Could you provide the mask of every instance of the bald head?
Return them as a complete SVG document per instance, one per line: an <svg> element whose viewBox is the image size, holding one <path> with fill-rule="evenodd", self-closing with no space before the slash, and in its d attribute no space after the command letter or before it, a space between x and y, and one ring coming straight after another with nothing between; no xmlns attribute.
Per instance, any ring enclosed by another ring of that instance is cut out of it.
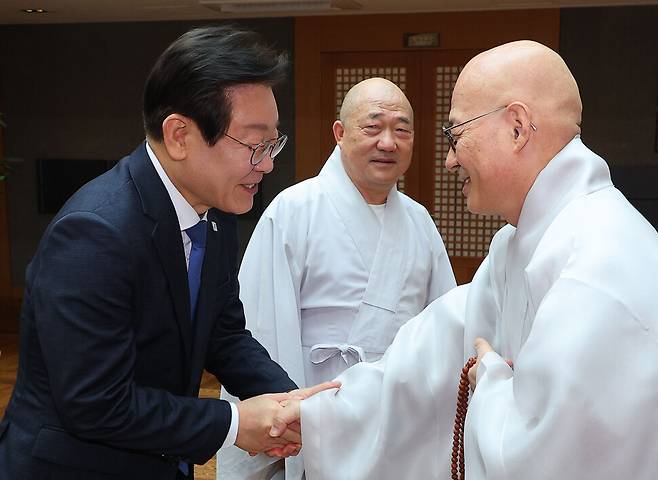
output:
<svg viewBox="0 0 658 480"><path fill-rule="evenodd" d="M481 53L468 62L458 79L453 96L453 103L456 96L461 96L462 104L467 108L477 112L498 106L504 106L516 101L525 103L531 112L533 122L542 127L542 131L558 137L563 146L580 131L582 105L578 88L575 80L562 58L550 48L533 41L523 40L505 44Z"/></svg>
<svg viewBox="0 0 658 480"><path fill-rule="evenodd" d="M460 74L454 88L449 121L456 126L450 133L455 147L447 154L446 167L459 173L459 177L464 183L464 192L469 210L474 213L500 215L515 226L527 194L541 170L580 132L582 105L576 81L560 56L548 47L533 41L516 41L499 46L478 55L468 62Z"/></svg>
<svg viewBox="0 0 658 480"><path fill-rule="evenodd" d="M365 104L370 103L374 103L386 105L393 105L406 111L409 116L410 123L413 123L413 110L407 98L400 88L392 82L383 78L373 77L362 81L353 86L347 93L344 98L341 107L339 117L340 121L344 124L348 123L354 118L354 114Z"/></svg>

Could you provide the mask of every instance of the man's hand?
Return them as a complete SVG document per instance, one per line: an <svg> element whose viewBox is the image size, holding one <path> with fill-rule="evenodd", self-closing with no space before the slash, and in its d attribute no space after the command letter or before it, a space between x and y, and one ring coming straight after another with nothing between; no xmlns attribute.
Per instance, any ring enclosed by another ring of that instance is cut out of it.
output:
<svg viewBox="0 0 658 480"><path fill-rule="evenodd" d="M468 373L469 384L472 391L476 388L477 376L477 369L483 356L487 353L493 350L488 342L482 338L479 337L475 339L474 345L477 355L477 360L475 364L471 367Z"/></svg>
<svg viewBox="0 0 658 480"><path fill-rule="evenodd" d="M474 345L477 355L477 362L471 368L468 373L469 382L471 390L474 391L476 387L477 377L477 369L483 356L487 353L494 350L491 346L487 341L479 337L475 339ZM506 358L506 362L513 370L514 366L512 360Z"/></svg>
<svg viewBox="0 0 658 480"><path fill-rule="evenodd" d="M281 453L299 451L301 440L300 433L291 428L275 436L270 434L275 417L279 416L284 408L280 403L289 399L288 393L262 395L245 400L237 404L239 415L239 421L238 432L235 445L248 452L262 452L275 448L283 449ZM287 449L283 450L288 445Z"/></svg>

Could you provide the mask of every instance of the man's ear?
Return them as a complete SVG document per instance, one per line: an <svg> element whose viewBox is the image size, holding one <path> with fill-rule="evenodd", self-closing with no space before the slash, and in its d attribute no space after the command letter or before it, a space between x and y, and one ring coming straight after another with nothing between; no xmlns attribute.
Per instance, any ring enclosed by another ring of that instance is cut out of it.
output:
<svg viewBox="0 0 658 480"><path fill-rule="evenodd" d="M163 143L171 160L179 161L187 157L188 139L191 132L190 127L190 119L177 113L173 113L166 117L162 123L163 139Z"/></svg>
<svg viewBox="0 0 658 480"><path fill-rule="evenodd" d="M507 106L507 111L512 123L514 147L514 152L519 151L525 147L529 140L533 130L536 130L530 120L530 114L528 106L521 102L513 102Z"/></svg>
<svg viewBox="0 0 658 480"><path fill-rule="evenodd" d="M332 128L334 136L336 143L340 145L342 141L345 131L344 125L343 124L340 120L336 120L333 124Z"/></svg>

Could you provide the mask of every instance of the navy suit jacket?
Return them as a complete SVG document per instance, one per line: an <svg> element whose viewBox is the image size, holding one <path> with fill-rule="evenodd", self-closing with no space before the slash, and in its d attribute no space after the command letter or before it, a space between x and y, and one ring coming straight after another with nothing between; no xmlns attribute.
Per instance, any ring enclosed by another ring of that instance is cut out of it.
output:
<svg viewBox="0 0 658 480"><path fill-rule="evenodd" d="M17 382L0 429L0 479L38 479L175 478L179 458L202 464L212 457L226 437L230 423L230 405L223 400L197 398L203 368L214 374L229 392L241 398L297 388L246 329L237 278L237 224L235 216L212 209L208 212L208 234L196 318L191 320L185 258L180 230L174 207L142 144L110 171L87 184L70 199L47 228L27 272L20 327L20 354Z"/></svg>

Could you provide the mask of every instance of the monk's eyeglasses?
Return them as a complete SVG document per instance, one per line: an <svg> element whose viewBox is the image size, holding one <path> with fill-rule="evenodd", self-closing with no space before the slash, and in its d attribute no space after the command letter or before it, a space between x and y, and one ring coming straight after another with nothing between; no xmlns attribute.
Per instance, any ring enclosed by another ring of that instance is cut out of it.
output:
<svg viewBox="0 0 658 480"><path fill-rule="evenodd" d="M257 144L250 144L239 140L226 133L224 135L229 138L242 145L248 147L252 151L250 159L251 165L256 166L264 160L268 154L273 159L280 153L286 143L288 137L285 134L281 135L279 131L279 136L275 139L267 140Z"/></svg>
<svg viewBox="0 0 658 480"><path fill-rule="evenodd" d="M469 123L486 116L504 109L509 105L505 105L507 106L502 106L490 111L467 120L458 124L450 126L443 126L442 129L443 133L447 138L450 147L455 154L456 152L457 140L452 134L451 130ZM535 125L531 123L530 125L533 130L538 131Z"/></svg>

